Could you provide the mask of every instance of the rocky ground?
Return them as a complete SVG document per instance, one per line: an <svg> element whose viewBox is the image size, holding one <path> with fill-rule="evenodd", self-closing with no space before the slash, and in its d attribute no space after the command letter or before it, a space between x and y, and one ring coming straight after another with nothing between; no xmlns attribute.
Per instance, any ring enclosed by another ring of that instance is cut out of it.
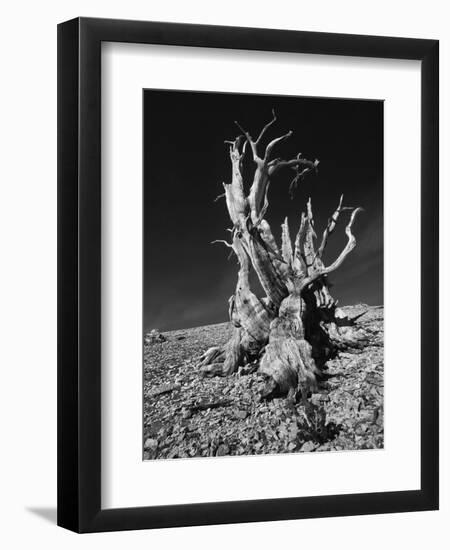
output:
<svg viewBox="0 0 450 550"><path fill-rule="evenodd" d="M293 405L283 398L260 402L259 397L262 381L257 373L245 374L240 373L224 378L202 378L196 368L198 358L207 348L225 343L229 334L229 327L227 323L169 332L157 337L147 335L144 347L144 460L153 459L339 450L383 448L383 308L360 305L342 308L351 317L366 312L357 322L370 336L370 343L363 350L351 350L328 362L327 376L320 386L319 393L313 394L306 404Z"/></svg>

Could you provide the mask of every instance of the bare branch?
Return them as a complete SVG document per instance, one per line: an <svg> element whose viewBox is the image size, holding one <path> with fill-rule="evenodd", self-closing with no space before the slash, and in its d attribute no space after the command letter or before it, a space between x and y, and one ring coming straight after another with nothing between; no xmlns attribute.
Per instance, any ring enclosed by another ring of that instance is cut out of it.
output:
<svg viewBox="0 0 450 550"><path fill-rule="evenodd" d="M288 220L287 215L282 225L282 255L285 262L289 265L291 265L293 257L292 244L289 231Z"/></svg>
<svg viewBox="0 0 450 550"><path fill-rule="evenodd" d="M259 231L263 240L265 241L271 253L276 257L281 258L278 246L274 237L271 230L269 223L265 219L261 219L259 226Z"/></svg>
<svg viewBox="0 0 450 550"><path fill-rule="evenodd" d="M225 240L219 239L217 240L211 241L210 245L211 244L213 244L218 243L223 244L228 247L230 248L234 248L232 247L234 246Z"/></svg>
<svg viewBox="0 0 450 550"><path fill-rule="evenodd" d="M246 137L240 134L234 141L230 142L229 151L231 162L231 184L223 184L228 212L233 223L235 225L243 221L245 215L246 197L245 199L242 169L242 163L245 152L245 146L240 150L242 143L246 144Z"/></svg>
<svg viewBox="0 0 450 550"><path fill-rule="evenodd" d="M253 157L255 161L262 161L257 152L257 146L260 142L266 131L276 122L277 118L274 110L272 110L272 114L273 118L264 126L256 140L253 140L249 132L243 129L241 125L235 120L235 123L245 136L252 149ZM271 150L275 144L291 136L293 132L289 132L289 133L276 139L269 143L266 149L264 157L264 161L266 161Z"/></svg>
<svg viewBox="0 0 450 550"><path fill-rule="evenodd" d="M300 169L300 164L294 167L296 174L292 180L289 187L289 194L292 201L295 191L299 183L307 174L313 170L317 172L317 168L319 161L316 159L314 163L311 163L301 170ZM301 153L299 153L297 157L300 161Z"/></svg>
<svg viewBox="0 0 450 550"><path fill-rule="evenodd" d="M293 132L289 130L289 132L273 140L267 145L264 157L264 160L267 162L270 157L271 152L275 145L287 139L292 136Z"/></svg>
<svg viewBox="0 0 450 550"><path fill-rule="evenodd" d="M268 178L261 178L260 186L263 187L264 193L264 198L263 205L260 210L259 214L255 223L254 224L255 228L256 226L257 228L264 218L265 215L269 205L268 198L268 192L270 184L270 179ZM253 203L253 196L252 198L252 205ZM256 208L256 203L255 206Z"/></svg>
<svg viewBox="0 0 450 550"><path fill-rule="evenodd" d="M337 269L343 262L349 253L353 250L356 245L356 240L351 230L354 220L358 212L363 210L360 206L352 212L349 222L346 227L345 232L348 238L347 244L341 253L335 261L330 265L319 270L310 276L305 279L302 283L302 288L304 288L320 277L328 274Z"/></svg>
<svg viewBox="0 0 450 550"><path fill-rule="evenodd" d="M312 209L312 204L311 197L308 198L307 207L307 216L310 222L312 228L314 225L314 221ZM316 238L316 235L314 231L313 233Z"/></svg>
<svg viewBox="0 0 450 550"><path fill-rule="evenodd" d="M236 125L241 131L246 137L248 133L246 130L245 131L238 121L235 120L234 122Z"/></svg>
<svg viewBox="0 0 450 550"><path fill-rule="evenodd" d="M313 162L298 156L297 158L289 160L282 160L276 159L272 161L268 164L269 170L269 175L272 175L281 168L285 167L296 168L303 166L307 167L308 171L312 170L316 170L320 160L317 159Z"/></svg>
<svg viewBox="0 0 450 550"><path fill-rule="evenodd" d="M227 195L225 193L221 193L223 194L220 194L215 198L213 202L216 202L222 198L223 198Z"/></svg>
<svg viewBox="0 0 450 550"><path fill-rule="evenodd" d="M243 145L241 154L239 166L242 171L242 169L243 163L246 151L246 149L248 142L249 141L245 140Z"/></svg>
<svg viewBox="0 0 450 550"><path fill-rule="evenodd" d="M337 208L329 220L326 228L324 231L319 249L317 251L317 256L321 258L323 254L328 238L334 230L340 214L342 210L343 195L341 195L339 203Z"/></svg>
<svg viewBox="0 0 450 550"><path fill-rule="evenodd" d="M224 143L230 145L230 155L232 159L235 158L241 158L245 153L246 138L245 135L239 135L233 140L225 140ZM240 147L242 142L244 142L244 144L242 148L242 151L240 151Z"/></svg>
<svg viewBox="0 0 450 550"><path fill-rule="evenodd" d="M269 178L265 164L261 159L256 159L256 168L254 173L253 180L248 196L248 203L250 207L252 223L257 225L261 217L261 209L263 208L267 209L268 203L266 206L267 194L267 187L269 183Z"/></svg>
<svg viewBox="0 0 450 550"><path fill-rule="evenodd" d="M305 262L307 270L310 268L314 269L315 257L315 251L314 240L316 236L314 229L314 223L312 211L312 207L311 198L309 198L307 204L307 213L305 217L305 230L302 247L302 252Z"/></svg>
<svg viewBox="0 0 450 550"><path fill-rule="evenodd" d="M348 241L346 246L337 259L329 266L325 268L323 274L327 274L333 271L339 267L343 262L345 258L353 249L356 245L356 239L352 233L351 229L355 218L358 213L364 209L359 207L352 212L349 223L346 227L345 232L348 238Z"/></svg>
<svg viewBox="0 0 450 550"><path fill-rule="evenodd" d="M272 108L272 115L273 117L271 121L265 125L263 129L261 130L260 134L255 143L258 145L264 134L270 127L272 125L276 122L277 119L274 108L273 110Z"/></svg>
<svg viewBox="0 0 450 550"><path fill-rule="evenodd" d="M247 131L243 129L239 122L235 121L235 123L238 127L243 133L252 150L253 156L253 157L255 161L260 160L258 156L257 151L256 142L254 142L251 136Z"/></svg>
<svg viewBox="0 0 450 550"><path fill-rule="evenodd" d="M307 219L306 215L302 212L300 226L296 236L294 248L294 260L293 264L295 271L302 272L306 274L306 261L302 253L303 249L304 242L306 237L307 225Z"/></svg>

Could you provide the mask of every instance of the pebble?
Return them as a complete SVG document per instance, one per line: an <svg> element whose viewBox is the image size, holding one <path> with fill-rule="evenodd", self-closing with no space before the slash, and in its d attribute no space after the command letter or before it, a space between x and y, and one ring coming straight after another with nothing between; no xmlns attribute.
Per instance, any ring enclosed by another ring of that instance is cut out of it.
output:
<svg viewBox="0 0 450 550"><path fill-rule="evenodd" d="M314 450L316 446L313 441L307 441L302 445L301 450L303 452L310 452Z"/></svg>
<svg viewBox="0 0 450 550"><path fill-rule="evenodd" d="M257 373L249 373L241 377L234 375L224 378L201 378L196 366L205 346L210 346L226 338L225 327L212 325L179 333L171 333L166 344L145 347L144 368L145 392L144 408L145 414L145 459L200 455L206 456L245 455L256 453L308 452L322 450L370 448L383 446L383 412L382 408L383 386L383 351L381 347L365 348L358 359L357 352L342 353L335 359L330 361L328 373L336 375L321 390L310 397L314 409L307 414L312 424L309 428L300 412L300 404L291 410L284 398L258 402L260 380ZM202 399L213 401L220 400L222 395L233 402L230 408L218 408L192 413L190 407ZM322 429L330 424L339 425L337 433L328 437L328 431ZM155 400L151 392L156 390L160 393ZM179 335L186 335L185 340L176 340ZM382 339L382 323L379 328ZM313 441L304 440L313 436ZM365 425L358 424L362 419Z"/></svg>
<svg viewBox="0 0 450 550"><path fill-rule="evenodd" d="M185 408L184 410L183 408L181 415L183 419L190 419L192 416L192 411L189 409Z"/></svg>
<svg viewBox="0 0 450 550"><path fill-rule="evenodd" d="M157 446L158 446L158 442L156 439L148 438L145 440L144 447L145 449L150 450L156 450Z"/></svg>
<svg viewBox="0 0 450 550"><path fill-rule="evenodd" d="M223 456L228 455L230 450L227 444L220 444L216 452L216 456Z"/></svg>
<svg viewBox="0 0 450 550"><path fill-rule="evenodd" d="M149 435L156 435L163 426L163 422L161 421L155 421L147 426L147 431Z"/></svg>

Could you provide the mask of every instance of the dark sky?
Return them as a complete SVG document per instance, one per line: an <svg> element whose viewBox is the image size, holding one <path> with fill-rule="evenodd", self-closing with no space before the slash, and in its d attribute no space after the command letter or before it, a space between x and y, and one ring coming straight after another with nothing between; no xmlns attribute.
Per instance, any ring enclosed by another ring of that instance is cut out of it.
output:
<svg viewBox="0 0 450 550"><path fill-rule="evenodd" d="M317 234L319 238L342 193L345 205L363 207L352 228L358 244L341 267L329 277L333 285L332 294L342 305L360 302L376 305L383 303L383 103L378 101L174 91L144 90L144 328L166 330L191 327L226 321L229 296L235 291L237 263L234 257L227 260L230 250L219 244L210 244L212 240L228 238L230 224L224 200L214 201L215 197L223 192L222 181L230 182L230 165L226 139L234 139L240 132L234 123L235 119L255 137L263 125L269 121L274 107L278 119L266 137L271 139L293 129L294 135L276 149L275 155L287 159L301 152L309 160L320 159L319 174L307 177L300 185L292 201L287 193L293 171L281 169L274 178L269 191L269 209L266 216L278 241L280 237L280 227L285 215L289 216L291 234L295 235L307 198L311 196ZM330 238L325 255L326 265L334 260L346 243L344 229L349 213L344 212L334 233Z"/></svg>

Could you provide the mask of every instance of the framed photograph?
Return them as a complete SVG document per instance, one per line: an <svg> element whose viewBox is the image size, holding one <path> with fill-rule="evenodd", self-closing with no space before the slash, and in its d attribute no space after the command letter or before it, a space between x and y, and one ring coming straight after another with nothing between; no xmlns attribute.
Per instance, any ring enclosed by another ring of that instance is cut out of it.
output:
<svg viewBox="0 0 450 550"><path fill-rule="evenodd" d="M79 532L88 532L428 510L438 509L438 41L232 27L78 18L58 26L58 525Z"/></svg>

